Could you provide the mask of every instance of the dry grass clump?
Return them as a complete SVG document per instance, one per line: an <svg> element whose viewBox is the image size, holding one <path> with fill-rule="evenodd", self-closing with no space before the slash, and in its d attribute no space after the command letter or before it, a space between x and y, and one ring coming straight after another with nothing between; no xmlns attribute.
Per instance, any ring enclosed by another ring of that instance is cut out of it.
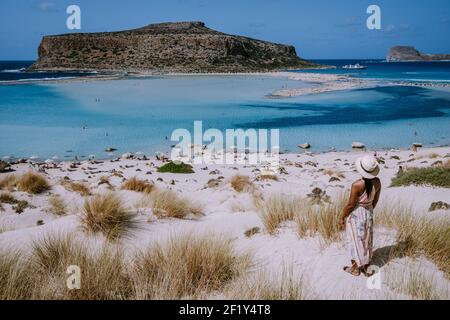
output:
<svg viewBox="0 0 450 320"><path fill-rule="evenodd" d="M136 177L132 177L122 184L122 189L127 190L139 192L150 193L154 190L155 186L153 184L143 180L141 180Z"/></svg>
<svg viewBox="0 0 450 320"><path fill-rule="evenodd" d="M27 265L26 261L22 260L20 252L14 251L6 251L3 247L0 256L0 300L16 300L31 299L31 292L34 284L29 280L29 276L35 272Z"/></svg>
<svg viewBox="0 0 450 320"><path fill-rule="evenodd" d="M314 299L315 295L305 280L303 276L295 277L292 269L283 268L281 272L277 273L261 270L241 277L232 283L228 288L226 294L228 299L249 300L305 300Z"/></svg>
<svg viewBox="0 0 450 320"><path fill-rule="evenodd" d="M341 178L345 178L345 174L338 170L327 168L323 170L323 172L324 174L330 176L335 176Z"/></svg>
<svg viewBox="0 0 450 320"><path fill-rule="evenodd" d="M450 169L450 159L447 160L441 165L442 167Z"/></svg>
<svg viewBox="0 0 450 320"><path fill-rule="evenodd" d="M177 218L181 219L184 218L190 214L199 215L203 214L203 210L200 206L193 204L187 199L180 196L172 190L157 190L151 194L151 198L153 214L159 218Z"/></svg>
<svg viewBox="0 0 450 320"><path fill-rule="evenodd" d="M277 176L273 174L274 175L270 174L261 174L263 175L259 175L257 178L258 181L265 181L270 180L275 181L279 181L278 177Z"/></svg>
<svg viewBox="0 0 450 320"><path fill-rule="evenodd" d="M427 154L416 156L415 159L417 160L425 158L434 159L441 157L441 155L435 152L432 152Z"/></svg>
<svg viewBox="0 0 450 320"><path fill-rule="evenodd" d="M297 233L301 237L320 235L326 242L332 242L340 239L342 234L338 223L340 215L345 204L346 199L346 195L339 196L335 202L331 204L316 205L312 204L306 199L294 196L276 195L269 196L269 198L256 202L256 207L264 225L269 234L274 234L276 230L283 222L290 221L295 221L297 225Z"/></svg>
<svg viewBox="0 0 450 320"><path fill-rule="evenodd" d="M230 239L215 235L207 234L200 236L192 233L170 237L168 242L153 244L145 250L137 253L131 266L126 261L123 251L118 247L107 244L100 248L92 248L93 243L78 241L73 235L61 234L48 235L33 242L31 253L25 256L21 253L12 251L0 251L0 299L67 299L96 300L119 299L154 299L203 298L213 291L224 289L226 285L246 271L250 263L250 255L236 253ZM67 285L69 276L68 271L69 266L78 266L81 273L80 288L70 290Z"/></svg>
<svg viewBox="0 0 450 320"><path fill-rule="evenodd" d="M89 186L84 183L74 182L66 182L68 183L64 183L64 185L66 188L66 189L70 191L79 193L82 197L91 195L91 192Z"/></svg>
<svg viewBox="0 0 450 320"><path fill-rule="evenodd" d="M245 271L249 265L249 254L237 254L230 239L211 234L197 235L189 233L171 237L167 243L155 243L145 250L137 254L135 261L135 267L133 271L133 283L135 291L135 297L139 299L172 299L205 297L209 292L222 289L228 283Z"/></svg>
<svg viewBox="0 0 450 320"><path fill-rule="evenodd" d="M416 214L409 208L399 205L385 205L375 211L375 220L376 226L380 226L390 228L397 230L397 241L404 244L403 249L403 254L411 256L423 254L431 260L445 273L447 277L450 277L450 220L445 217L433 217Z"/></svg>
<svg viewBox="0 0 450 320"><path fill-rule="evenodd" d="M125 209L122 204L122 200L118 196L113 193L109 193L105 195L97 195L84 201L82 223L85 229L91 232L102 232L109 240L115 240L121 237L128 235L129 232L137 227L133 214Z"/></svg>
<svg viewBox="0 0 450 320"><path fill-rule="evenodd" d="M51 197L48 200L49 208L48 206L48 211L53 214L60 216L65 215L67 212L67 205L63 198L59 196L56 195Z"/></svg>
<svg viewBox="0 0 450 320"><path fill-rule="evenodd" d="M1 190L5 189L9 191L13 191L15 187L17 179L17 176L14 174L9 174L1 179L0 182L0 190Z"/></svg>
<svg viewBox="0 0 450 320"><path fill-rule="evenodd" d="M295 219L296 222L298 235L302 237L320 235L325 242L329 243L335 241L340 240L343 235L339 226L339 218L345 205L347 198L345 194L341 194L333 203L319 206L304 206L304 209L296 212Z"/></svg>
<svg viewBox="0 0 450 320"><path fill-rule="evenodd" d="M385 277L384 281L389 288L398 293L406 295L413 299L424 300L448 300L450 297L448 290L444 286L439 287L440 283L435 278L432 273L426 271L426 269L416 266L409 262L407 265L401 268L401 270L389 270L385 273Z"/></svg>
<svg viewBox="0 0 450 320"><path fill-rule="evenodd" d="M2 192L0 195L0 203L14 204L17 201L11 193L7 192Z"/></svg>
<svg viewBox="0 0 450 320"><path fill-rule="evenodd" d="M248 192L253 190L254 186L250 179L250 177L237 174L239 175L235 175L232 177L230 182L233 189L238 192Z"/></svg>
<svg viewBox="0 0 450 320"><path fill-rule="evenodd" d="M100 252L92 253L87 243L77 242L72 235L51 235L34 242L31 259L31 263L35 270L31 279L37 286L34 291L35 299L73 299L90 300L123 299L129 297L131 293L131 285L126 273L126 267L123 261L123 253L116 247L101 247ZM67 268L74 265L79 266L81 273L81 289L71 290L67 289Z"/></svg>
<svg viewBox="0 0 450 320"><path fill-rule="evenodd" d="M39 174L32 172L27 172L19 177L16 181L16 186L19 191L27 192L33 194L38 194L48 190L50 187L45 177Z"/></svg>
<svg viewBox="0 0 450 320"><path fill-rule="evenodd" d="M11 193L7 192L4 192L0 194L0 205L4 203L12 205L12 209L17 213L19 214L23 212L29 205L29 203L25 200L19 200L14 197Z"/></svg>
<svg viewBox="0 0 450 320"><path fill-rule="evenodd" d="M305 206L308 206L304 200L298 197L278 195L272 195L266 199L262 200L256 202L256 206L260 217L266 229L269 234L274 234L276 230L283 222L290 221L294 219L295 214L304 209Z"/></svg>

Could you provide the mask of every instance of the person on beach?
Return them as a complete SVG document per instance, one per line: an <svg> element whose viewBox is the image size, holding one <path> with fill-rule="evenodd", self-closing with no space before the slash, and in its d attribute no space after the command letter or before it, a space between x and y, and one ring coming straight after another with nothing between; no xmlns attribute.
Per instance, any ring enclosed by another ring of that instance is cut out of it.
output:
<svg viewBox="0 0 450 320"><path fill-rule="evenodd" d="M380 197L381 184L377 176L380 170L376 158L372 156L364 156L356 160L355 165L358 173L363 177L352 184L351 191L348 203L344 208L339 221L340 226L346 230L347 244L350 253L351 261L351 266L344 267L344 271L358 277L362 273L367 276L374 274L367 271L372 257L373 235L373 210L376 206Z"/></svg>

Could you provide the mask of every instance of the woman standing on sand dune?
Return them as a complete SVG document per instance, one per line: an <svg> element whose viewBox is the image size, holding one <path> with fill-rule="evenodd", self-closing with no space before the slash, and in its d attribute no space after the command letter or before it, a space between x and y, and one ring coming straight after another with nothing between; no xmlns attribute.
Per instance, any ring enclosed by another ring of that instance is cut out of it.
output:
<svg viewBox="0 0 450 320"><path fill-rule="evenodd" d="M361 272L367 276L374 274L367 271L372 256L373 238L373 210L377 204L379 199L381 187L380 180L376 177L379 172L379 167L376 159L372 156L367 156L357 159L355 163L357 171L361 174L362 178L353 183L348 203L345 207L340 218L340 222L341 227L346 229L347 243L350 251L351 261L351 266L343 267L345 271L355 276L359 276Z"/></svg>

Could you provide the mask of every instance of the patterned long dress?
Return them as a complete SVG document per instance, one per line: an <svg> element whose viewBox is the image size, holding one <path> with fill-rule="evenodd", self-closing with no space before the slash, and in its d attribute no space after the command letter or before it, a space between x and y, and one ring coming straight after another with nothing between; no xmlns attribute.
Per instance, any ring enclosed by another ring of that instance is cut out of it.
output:
<svg viewBox="0 0 450 320"><path fill-rule="evenodd" d="M359 197L358 205L346 219L346 231L347 245L350 251L351 259L355 261L360 266L369 265L373 252L373 201L376 193L375 186L370 193L369 197L367 196L366 191Z"/></svg>

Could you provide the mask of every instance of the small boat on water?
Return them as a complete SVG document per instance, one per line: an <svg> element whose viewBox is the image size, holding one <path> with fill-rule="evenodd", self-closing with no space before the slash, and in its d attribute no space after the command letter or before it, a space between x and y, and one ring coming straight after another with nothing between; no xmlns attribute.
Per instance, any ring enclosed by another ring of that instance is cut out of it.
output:
<svg viewBox="0 0 450 320"><path fill-rule="evenodd" d="M364 66L363 66L358 63L357 64L351 65L352 64L346 65L345 65L341 68L344 69L365 69L368 67Z"/></svg>

